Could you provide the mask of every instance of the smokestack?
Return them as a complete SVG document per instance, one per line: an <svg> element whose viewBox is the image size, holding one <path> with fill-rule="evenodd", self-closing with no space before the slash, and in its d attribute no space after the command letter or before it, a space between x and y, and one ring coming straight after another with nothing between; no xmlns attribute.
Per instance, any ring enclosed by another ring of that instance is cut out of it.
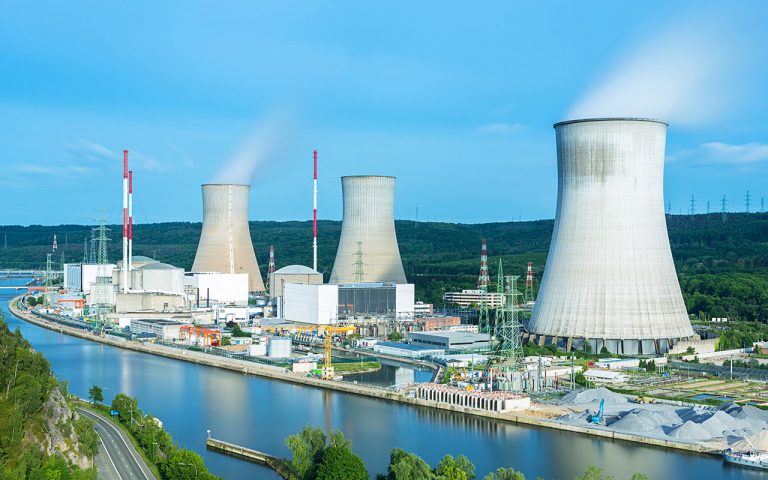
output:
<svg viewBox="0 0 768 480"><path fill-rule="evenodd" d="M545 271L528 330L539 337L540 344L556 342L578 350L587 340L595 353L605 346L611 352L623 354L646 354L667 352L677 340L693 336L693 332L679 286L668 238L663 201L663 176L666 124L658 121L629 118L567 121L555 124L557 142L558 180L557 214Z"/></svg>
<svg viewBox="0 0 768 480"><path fill-rule="evenodd" d="M206 184L202 186L204 211L202 232L192 269L195 272L244 273L249 274L249 292L264 292L264 284L259 269L249 231L248 216L248 201L250 186L233 184Z"/></svg>
<svg viewBox="0 0 768 480"><path fill-rule="evenodd" d="M133 243L132 228L133 224L132 209L133 185L133 174L132 170L129 170L129 182L128 205L128 269L129 273L133 268L132 266L133 248Z"/></svg>
<svg viewBox="0 0 768 480"><path fill-rule="evenodd" d="M313 194L313 268L316 272L318 267L317 262L318 258L317 257L317 182L318 178L317 155L317 150L315 149L313 153L314 167Z"/></svg>
<svg viewBox="0 0 768 480"><path fill-rule="evenodd" d="M394 203L395 177L387 176L346 176L342 178L343 202L343 214L342 229L338 249L329 283L341 284L358 282L361 277L368 282L392 282L402 284L407 283L398 247L394 223Z"/></svg>
<svg viewBox="0 0 768 480"><path fill-rule="evenodd" d="M128 175L128 150L124 150L123 167L124 165L123 178L123 223L122 246L123 251L122 276L123 292L127 294L128 276Z"/></svg>

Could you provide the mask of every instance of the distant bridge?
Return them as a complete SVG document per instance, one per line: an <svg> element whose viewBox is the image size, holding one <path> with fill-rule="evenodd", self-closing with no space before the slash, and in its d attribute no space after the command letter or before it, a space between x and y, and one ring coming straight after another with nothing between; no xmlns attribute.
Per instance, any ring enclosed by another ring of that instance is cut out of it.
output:
<svg viewBox="0 0 768 480"><path fill-rule="evenodd" d="M44 270L15 270L7 269L5 270L0 270L0 278L13 278L36 277L44 277L48 273ZM57 276L63 275L63 271L51 271L52 275Z"/></svg>

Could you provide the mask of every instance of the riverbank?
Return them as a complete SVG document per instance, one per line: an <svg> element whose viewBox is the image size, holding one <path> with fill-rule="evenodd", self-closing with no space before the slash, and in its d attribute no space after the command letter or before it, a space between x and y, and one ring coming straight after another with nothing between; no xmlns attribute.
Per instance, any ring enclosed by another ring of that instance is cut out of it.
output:
<svg viewBox="0 0 768 480"><path fill-rule="evenodd" d="M299 384L393 402L447 411L520 425L574 432L614 440L620 440L648 446L653 446L697 453L719 453L701 445L650 438L624 433L596 429L588 426L566 425L549 419L564 412L562 408L558 412L551 406L538 404L524 413L519 412L501 413L483 411L409 397L399 392L350 383L327 381L291 373L279 368L210 355L202 353L149 344L128 341L114 337L99 337L82 330L57 324L37 317L29 312L21 312L13 300L9 305L11 312L19 318L44 328L69 335L121 348L220 368L295 384Z"/></svg>

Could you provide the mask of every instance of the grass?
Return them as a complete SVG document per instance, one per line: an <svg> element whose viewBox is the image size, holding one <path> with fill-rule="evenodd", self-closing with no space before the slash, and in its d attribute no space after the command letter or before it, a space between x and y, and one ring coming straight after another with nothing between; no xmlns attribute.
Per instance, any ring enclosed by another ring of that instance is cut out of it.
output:
<svg viewBox="0 0 768 480"><path fill-rule="evenodd" d="M128 429L121 423L113 419L109 414L109 407L106 405L99 405L94 407L92 404L78 400L76 402L77 406L94 412L99 413L114 425L121 429L127 436L144 462L145 462L156 479L161 479L162 477L156 464L152 462L146 452L141 447L138 441Z"/></svg>
<svg viewBox="0 0 768 480"><path fill-rule="evenodd" d="M334 370L337 373L356 373L377 370L381 368L381 362L359 362L339 363L333 364Z"/></svg>

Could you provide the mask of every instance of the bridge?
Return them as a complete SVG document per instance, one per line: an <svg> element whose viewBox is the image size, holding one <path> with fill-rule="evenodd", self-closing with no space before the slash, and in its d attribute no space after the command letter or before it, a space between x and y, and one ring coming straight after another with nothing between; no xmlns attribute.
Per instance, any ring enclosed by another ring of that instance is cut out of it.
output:
<svg viewBox="0 0 768 480"><path fill-rule="evenodd" d="M13 278L36 277L43 277L48 273L44 270L20 270L4 269L0 269L0 278ZM51 271L51 274L56 277L63 275L63 271Z"/></svg>

